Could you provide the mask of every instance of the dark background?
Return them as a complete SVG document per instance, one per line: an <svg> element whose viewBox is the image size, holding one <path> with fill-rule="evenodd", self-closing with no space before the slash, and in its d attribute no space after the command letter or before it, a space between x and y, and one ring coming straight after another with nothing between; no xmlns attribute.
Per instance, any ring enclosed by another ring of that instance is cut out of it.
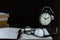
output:
<svg viewBox="0 0 60 40"><path fill-rule="evenodd" d="M54 0L43 0L37 1L39 0L35 1L28 1L24 0L26 1L14 1L12 2L11 0L10 5L8 4L9 5L8 8L8 9L10 12L9 24L12 25L19 24L21 28L22 27L25 27L27 25L33 27L37 27L35 26L39 27L40 25L39 21L39 17L41 10L44 6L50 6L53 10L55 13L55 17L57 15L56 12L56 1ZM10 6L10 7L9 8L9 6ZM57 23L58 23L58 22L57 21Z"/></svg>
<svg viewBox="0 0 60 40"><path fill-rule="evenodd" d="M57 13L56 9L57 11L57 5L56 0L43 0L37 1L39 0L35 1L25 1L27 0L23 1L13 1L9 0L11 1L0 1L0 11L3 12L9 13L10 17L9 18L8 24L9 22L10 26L13 25L17 26L15 25L18 24L21 26L19 27L23 27L27 25L34 27L36 26L39 27L40 25L38 24L40 24L38 20L40 19L38 19L41 12L41 9L45 6L50 6L53 10L55 13L54 13L56 18L55 21L56 19L56 24L60 25L59 24L60 22L58 21L58 17L59 13Z"/></svg>
<svg viewBox="0 0 60 40"><path fill-rule="evenodd" d="M59 28L60 24L60 4L59 6L60 2L59 0L43 0L37 1L39 0L34 1L36 0L32 1L25 1L27 0L23 1L24 0L20 1L16 0L18 1L10 1L12 0L8 1L10 0L6 1L7 0L3 1L0 1L0 11L3 12L9 13L10 15L8 23L10 24L10 26L11 28L13 24L14 25L16 26L16 24L19 24L20 25L19 29L21 27L25 27L27 25L34 27L38 26L37 27L39 26L39 21L38 20L40 19L38 19L41 9L45 6L50 6L53 10L55 13L54 12L55 16L56 20L55 18L57 26L59 29L60 27ZM56 40L59 40L60 38L60 31L58 31L58 34L52 37Z"/></svg>

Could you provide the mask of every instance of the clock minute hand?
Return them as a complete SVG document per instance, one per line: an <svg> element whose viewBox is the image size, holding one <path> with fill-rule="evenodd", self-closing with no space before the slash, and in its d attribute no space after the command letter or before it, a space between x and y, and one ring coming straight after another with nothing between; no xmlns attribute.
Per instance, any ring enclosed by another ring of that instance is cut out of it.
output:
<svg viewBox="0 0 60 40"><path fill-rule="evenodd" d="M50 17L45 18L48 19Z"/></svg>
<svg viewBox="0 0 60 40"><path fill-rule="evenodd" d="M44 19L46 20L50 18L48 17L46 18Z"/></svg>
<svg viewBox="0 0 60 40"><path fill-rule="evenodd" d="M49 18L50 17L44 18L46 17L43 17L45 20Z"/></svg>
<svg viewBox="0 0 60 40"><path fill-rule="evenodd" d="M48 18L42 17L46 20Z"/></svg>

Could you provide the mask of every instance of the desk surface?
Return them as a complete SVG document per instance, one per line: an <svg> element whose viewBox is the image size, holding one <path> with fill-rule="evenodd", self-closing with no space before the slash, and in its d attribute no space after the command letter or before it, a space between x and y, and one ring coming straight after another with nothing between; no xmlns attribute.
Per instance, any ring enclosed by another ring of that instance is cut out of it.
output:
<svg viewBox="0 0 60 40"><path fill-rule="evenodd" d="M0 39L17 39L18 32L19 28L0 28Z"/></svg>
<svg viewBox="0 0 60 40"><path fill-rule="evenodd" d="M27 35L23 33L21 37L21 39L51 39L52 40L52 37L50 36L51 37L39 38L32 35ZM45 29L44 28L45 34L45 35L49 35L48 31Z"/></svg>
<svg viewBox="0 0 60 40"><path fill-rule="evenodd" d="M0 28L0 39L17 39L18 31L20 28ZM43 38L39 38L32 35L27 35L23 33L24 34L22 34L20 39L52 39L51 35L50 37ZM48 31L45 29L44 28L45 32L45 35L49 35Z"/></svg>

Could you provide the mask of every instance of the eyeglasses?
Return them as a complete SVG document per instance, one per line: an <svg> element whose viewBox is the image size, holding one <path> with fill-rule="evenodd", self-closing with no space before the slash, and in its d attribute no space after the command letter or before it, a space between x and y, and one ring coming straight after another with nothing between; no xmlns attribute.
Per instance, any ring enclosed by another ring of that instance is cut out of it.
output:
<svg viewBox="0 0 60 40"><path fill-rule="evenodd" d="M57 34L58 28L56 28L56 32L48 35L45 35L45 32L43 28L31 28L28 26L24 28L24 33L28 35L33 35L40 38L43 37L41 38L51 36Z"/></svg>
<svg viewBox="0 0 60 40"><path fill-rule="evenodd" d="M58 31L58 28L56 28L56 32L48 35L45 35L45 33L44 28L32 28L29 26L25 26L27 27L23 28L25 30L22 31L22 29L22 28L21 28L18 33L19 33L17 39L18 37L19 39L20 34L19 36L20 33L23 32L28 35L32 35L40 38L43 37L41 38L50 36L55 35L56 35Z"/></svg>

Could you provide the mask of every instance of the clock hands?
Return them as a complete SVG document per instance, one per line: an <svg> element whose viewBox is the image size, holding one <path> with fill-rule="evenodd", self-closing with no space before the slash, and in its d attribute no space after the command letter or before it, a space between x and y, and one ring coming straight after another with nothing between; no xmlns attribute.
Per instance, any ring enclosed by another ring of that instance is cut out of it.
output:
<svg viewBox="0 0 60 40"><path fill-rule="evenodd" d="M46 19L50 18L51 17L47 17Z"/></svg>
<svg viewBox="0 0 60 40"><path fill-rule="evenodd" d="M44 18L46 17L42 17L46 20L49 18L51 17Z"/></svg>

